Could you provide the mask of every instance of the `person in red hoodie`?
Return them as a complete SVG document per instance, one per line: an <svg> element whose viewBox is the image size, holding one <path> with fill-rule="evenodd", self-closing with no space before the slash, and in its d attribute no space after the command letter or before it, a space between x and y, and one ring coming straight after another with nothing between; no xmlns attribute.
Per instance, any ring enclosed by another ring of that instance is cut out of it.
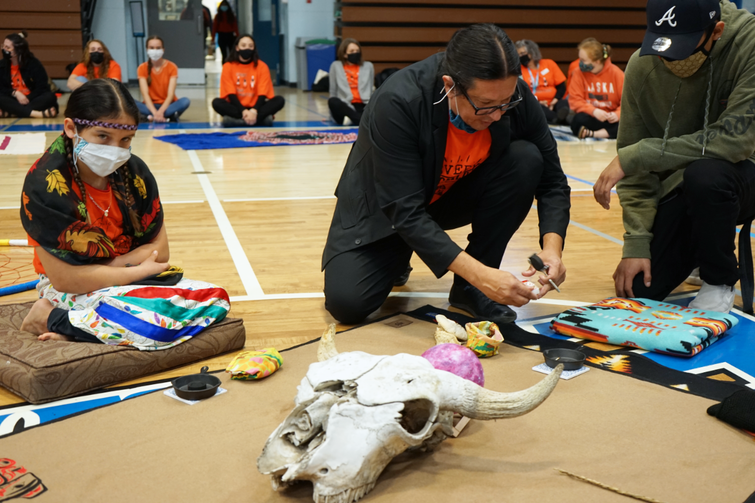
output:
<svg viewBox="0 0 755 503"><path fill-rule="evenodd" d="M611 46L589 39L582 42L579 47L579 70L572 73L569 85L569 107L576 113L571 124L572 132L581 139L589 137L604 138L616 138L618 132L624 73L610 61Z"/></svg>
<svg viewBox="0 0 755 503"><path fill-rule="evenodd" d="M218 7L218 11L214 19L212 27L212 34L213 40L217 34L218 44L221 51L222 59L222 63L225 64L229 56L235 40L238 34L238 28L237 19L228 1L229 0L222 0Z"/></svg>

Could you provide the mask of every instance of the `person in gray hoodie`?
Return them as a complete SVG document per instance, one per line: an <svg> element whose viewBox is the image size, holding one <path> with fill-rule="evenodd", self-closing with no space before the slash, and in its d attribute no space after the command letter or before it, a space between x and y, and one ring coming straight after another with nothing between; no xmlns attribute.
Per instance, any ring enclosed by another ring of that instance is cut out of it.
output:
<svg viewBox="0 0 755 503"><path fill-rule="evenodd" d="M631 57L626 70L621 122L617 140L618 155L601 174L594 188L595 199L608 210L611 190L615 184L623 210L624 234L623 257L613 276L617 295L662 300L698 266L703 286L689 306L697 309L727 312L733 307L735 285L741 274L744 310L752 312L752 260L748 228L755 211L755 16L726 0L649 0L647 7L647 31L641 49ZM745 224L741 233L739 272L734 244L737 224Z"/></svg>
<svg viewBox="0 0 755 503"><path fill-rule="evenodd" d="M329 72L329 95L328 105L334 121L340 125L359 125L363 111L370 99L373 90L374 70L372 63L362 59L361 47L358 41L352 38L347 38L342 41L337 52L337 60L332 63Z"/></svg>

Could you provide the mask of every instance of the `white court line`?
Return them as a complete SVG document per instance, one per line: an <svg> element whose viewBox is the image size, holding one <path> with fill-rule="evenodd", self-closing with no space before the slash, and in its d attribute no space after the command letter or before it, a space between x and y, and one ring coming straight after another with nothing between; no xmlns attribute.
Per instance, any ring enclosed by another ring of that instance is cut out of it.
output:
<svg viewBox="0 0 755 503"><path fill-rule="evenodd" d="M246 202L269 201L283 201L306 200L314 200L333 199L337 198L333 195L331 196L313 196L291 197L269 198L253 198L231 199L224 199L223 202Z"/></svg>
<svg viewBox="0 0 755 503"><path fill-rule="evenodd" d="M198 204L206 202L203 200L196 200L176 201L168 201L160 200L161 204Z"/></svg>
<svg viewBox="0 0 755 503"><path fill-rule="evenodd" d="M252 299L258 299L264 297L264 293L259 282L234 230L206 174L197 174L197 178L203 190L231 256L248 297ZM201 172L205 170L195 151L191 150L187 152L195 171Z"/></svg>

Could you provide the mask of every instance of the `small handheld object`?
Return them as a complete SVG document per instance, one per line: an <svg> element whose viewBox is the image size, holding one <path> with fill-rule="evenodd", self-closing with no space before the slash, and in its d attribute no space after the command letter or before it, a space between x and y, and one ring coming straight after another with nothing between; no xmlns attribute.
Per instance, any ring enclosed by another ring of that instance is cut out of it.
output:
<svg viewBox="0 0 755 503"><path fill-rule="evenodd" d="M528 261L533 268L538 271L546 275L546 277L549 269L549 265L545 264L542 260L537 254L532 254L528 259ZM555 289L559 293L561 293L559 288L549 277L548 281Z"/></svg>

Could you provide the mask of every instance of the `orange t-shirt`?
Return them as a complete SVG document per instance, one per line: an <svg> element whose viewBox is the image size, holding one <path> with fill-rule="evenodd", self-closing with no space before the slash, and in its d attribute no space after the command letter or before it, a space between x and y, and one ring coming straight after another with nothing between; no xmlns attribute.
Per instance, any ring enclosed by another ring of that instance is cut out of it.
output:
<svg viewBox="0 0 755 503"><path fill-rule="evenodd" d="M102 229L114 244L118 238L123 234L123 216L115 196L112 192L110 186L105 190L99 190L84 183L87 194L87 197L85 202L91 225ZM35 248L33 263L35 271L40 274L44 274L45 272ZM77 195L81 198L81 193L77 183L72 183L72 188ZM28 243L31 247L40 245L29 236ZM109 212L106 218L104 214L106 210Z"/></svg>
<svg viewBox="0 0 755 503"><path fill-rule="evenodd" d="M11 65L11 80L12 88L17 91L27 96L32 92L27 88L27 87L23 79L18 65Z"/></svg>
<svg viewBox="0 0 755 503"><path fill-rule="evenodd" d="M363 103L361 98L358 87L360 65L348 64L348 63L343 65L347 80L351 91L353 96L352 103Z"/></svg>
<svg viewBox="0 0 755 503"><path fill-rule="evenodd" d="M459 129L449 122L443 166L439 182L430 204L436 201L452 187L458 180L471 173L483 162L488 158L492 141L489 129L482 130L471 134Z"/></svg>
<svg viewBox="0 0 755 503"><path fill-rule="evenodd" d="M623 92L624 72L607 59L602 70L597 74L577 70L572 73L569 86L569 100L570 108L578 113L586 113L591 116L596 108L609 112L614 112L620 117L621 100Z"/></svg>
<svg viewBox="0 0 755 503"><path fill-rule="evenodd" d="M248 108L253 107L257 102L259 96L265 96L269 99L275 96L268 66L263 61L259 60L256 67L253 63L244 64L237 62L228 62L223 65L221 76L220 91L220 98L227 99L228 95L235 94L243 107Z"/></svg>
<svg viewBox="0 0 755 503"><path fill-rule="evenodd" d="M556 86L566 81L566 78L558 65L553 60L547 59L542 59L537 69L533 70L525 66L521 66L522 77L528 85L535 95L538 101L552 101L557 92Z"/></svg>
<svg viewBox="0 0 755 503"><path fill-rule="evenodd" d="M164 59L164 63L158 71L153 65L151 72L152 79L149 88L149 95L154 105L160 105L164 103L166 99L171 78L178 76L178 68L174 63ZM148 62L144 62L138 67L137 72L138 78L148 79ZM174 92L173 101L178 100Z"/></svg>
<svg viewBox="0 0 755 503"><path fill-rule="evenodd" d="M571 82L574 71L579 71L579 66L580 60L578 59L571 62L568 68L567 75L567 91L565 97L569 97L569 90L570 82Z"/></svg>
<svg viewBox="0 0 755 503"><path fill-rule="evenodd" d="M108 72L106 77L121 81L122 81L121 74L121 68L118 63L113 60L111 60ZM72 75L87 77L87 68L83 63L79 63L72 72ZM100 67L94 66L93 69L93 73L95 78L100 78Z"/></svg>

